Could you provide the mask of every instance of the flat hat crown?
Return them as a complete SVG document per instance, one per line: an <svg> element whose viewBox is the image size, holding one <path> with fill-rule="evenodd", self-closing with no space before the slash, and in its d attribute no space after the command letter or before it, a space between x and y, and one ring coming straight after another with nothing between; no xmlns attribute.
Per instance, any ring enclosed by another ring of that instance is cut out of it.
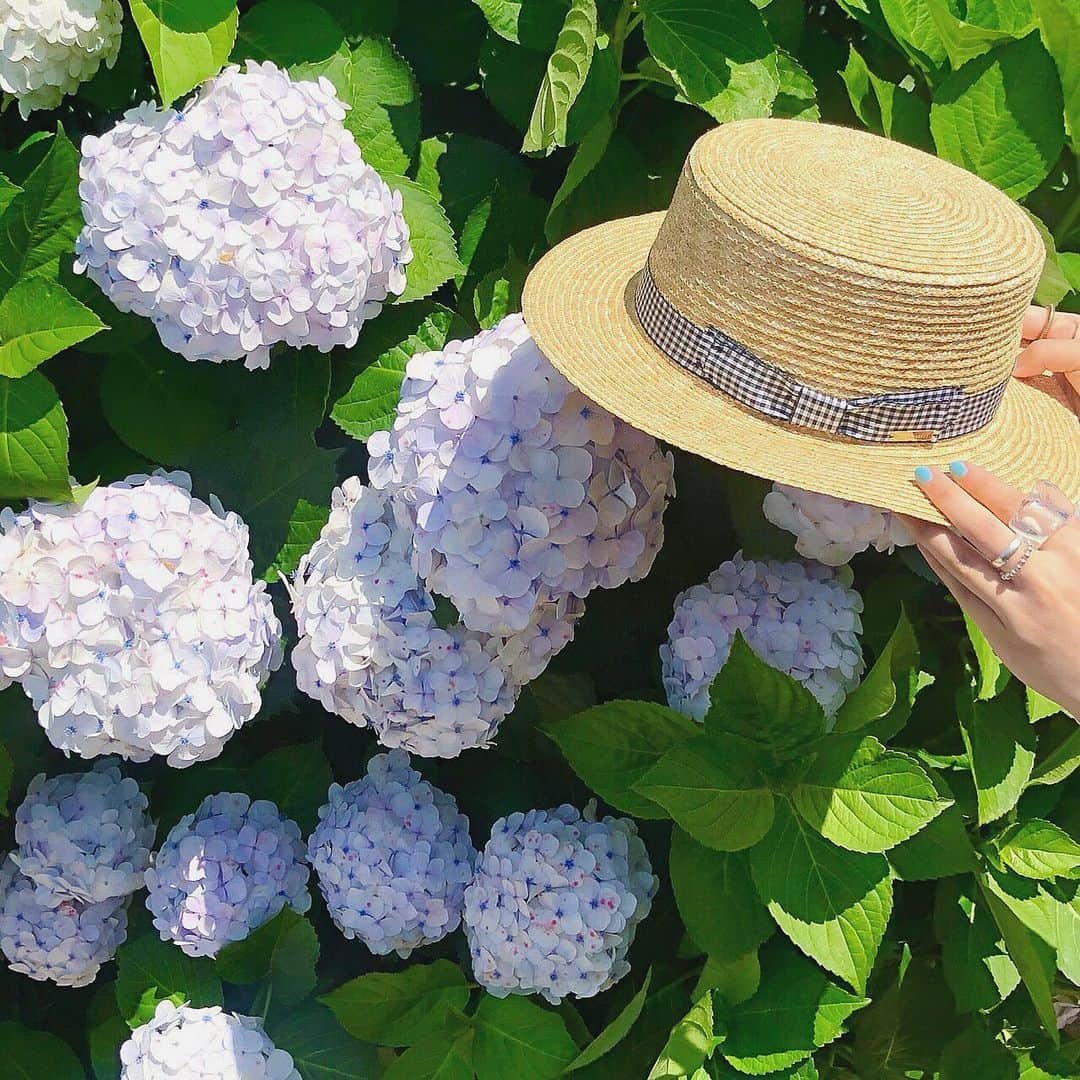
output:
<svg viewBox="0 0 1080 1080"><path fill-rule="evenodd" d="M1046 259L1042 240L1027 215L1004 194L968 172L915 149L867 133L834 126L771 119L732 122L702 136L691 151L648 261L657 288L677 310L699 326L715 327L808 386L841 397L953 386L973 394L1001 384L1011 373L1018 350L1021 324Z"/></svg>

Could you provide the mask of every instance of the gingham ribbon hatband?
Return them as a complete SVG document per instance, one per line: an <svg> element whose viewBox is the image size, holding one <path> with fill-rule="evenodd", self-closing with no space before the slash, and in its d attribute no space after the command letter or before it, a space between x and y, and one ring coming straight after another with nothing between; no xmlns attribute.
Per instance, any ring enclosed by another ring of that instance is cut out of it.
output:
<svg viewBox="0 0 1080 1080"><path fill-rule="evenodd" d="M757 356L752 350L715 327L702 327L686 317L660 292L647 265L640 275L635 301L637 318L651 342L673 361L747 407L765 415L790 424L869 442L928 442L957 437L983 428L995 415L1009 381L971 395L958 386L840 398L802 384L782 370Z"/></svg>

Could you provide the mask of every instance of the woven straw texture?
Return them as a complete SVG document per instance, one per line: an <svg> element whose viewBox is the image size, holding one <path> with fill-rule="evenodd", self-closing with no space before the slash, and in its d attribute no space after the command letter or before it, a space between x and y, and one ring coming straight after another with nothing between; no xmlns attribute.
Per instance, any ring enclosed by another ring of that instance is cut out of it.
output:
<svg viewBox="0 0 1080 1080"><path fill-rule="evenodd" d="M633 314L634 284L647 258L658 286L680 311L699 325L716 326L809 386L841 396L960 385L973 394L1007 378L1020 348L1020 326L1045 258L1041 240L1025 214L1000 192L963 170L911 148L863 132L795 121L761 120L730 123L703 136L691 151L669 211L599 225L565 241L542 258L527 282L523 304L530 331L555 366L597 402L641 429L712 460L779 481L941 521L912 480L913 467L967 457L1024 489L1042 476L1080 494L1080 430L1059 386L1050 379L1011 383L992 424L970 435L933 444L865 444L771 421L741 406L668 359L646 339Z"/></svg>

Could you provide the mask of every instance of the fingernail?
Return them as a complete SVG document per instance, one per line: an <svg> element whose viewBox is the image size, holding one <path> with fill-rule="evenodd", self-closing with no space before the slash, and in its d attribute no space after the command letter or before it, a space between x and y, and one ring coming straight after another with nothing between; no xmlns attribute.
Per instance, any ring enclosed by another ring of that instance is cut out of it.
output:
<svg viewBox="0 0 1080 1080"><path fill-rule="evenodd" d="M921 484L927 484L932 478L932 473L931 469L925 466L919 466L914 471L915 480Z"/></svg>
<svg viewBox="0 0 1080 1080"><path fill-rule="evenodd" d="M955 477L960 478L966 475L968 471L968 468L964 462L958 460L950 463L948 467L949 472Z"/></svg>

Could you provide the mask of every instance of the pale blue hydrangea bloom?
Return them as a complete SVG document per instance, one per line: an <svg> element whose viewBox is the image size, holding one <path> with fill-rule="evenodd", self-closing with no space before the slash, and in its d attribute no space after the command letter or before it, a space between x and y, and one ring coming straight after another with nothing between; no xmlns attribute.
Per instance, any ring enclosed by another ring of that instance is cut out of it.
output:
<svg viewBox="0 0 1080 1080"><path fill-rule="evenodd" d="M347 938L358 937L377 956L395 952L406 958L414 949L437 941L456 929L461 920L465 888L472 875L476 854L470 840L468 818L459 813L455 799L422 779L402 750L374 756L368 763L366 776L345 786L332 785L328 803L319 810L320 822L308 840L308 859L314 867L331 917Z"/></svg>
<svg viewBox="0 0 1080 1080"><path fill-rule="evenodd" d="M222 793L206 797L195 812L184 817L171 829L145 877L148 890L147 905L162 939L173 941L189 956L215 955L224 945L244 938L287 906L299 913L307 911L312 900L307 889L309 874L298 824L282 816L274 804L266 800L251 801L246 794Z"/></svg>
<svg viewBox="0 0 1080 1080"><path fill-rule="evenodd" d="M30 782L26 796L15 812L15 836L18 847L11 856L23 874L34 881L40 891L93 903L123 897L142 888L156 829L147 812L148 800L132 777L124 778L112 760L98 761L90 771L47 778L41 773Z"/></svg>
<svg viewBox="0 0 1080 1080"><path fill-rule="evenodd" d="M590 997L608 988L630 971L627 955L639 924L647 915L659 883L632 819L608 817L595 821L589 807L584 815L570 805L512 814L495 822L465 896L464 922L476 980L494 995L539 993L555 1005L565 996Z"/></svg>
<svg viewBox="0 0 1080 1080"><path fill-rule="evenodd" d="M51 981L61 986L80 987L93 982L102 964L111 959L126 937L128 897L115 898L94 904L49 893L36 887L33 881L21 874L12 858L8 857L0 867L0 949L12 970L38 981Z"/></svg>

